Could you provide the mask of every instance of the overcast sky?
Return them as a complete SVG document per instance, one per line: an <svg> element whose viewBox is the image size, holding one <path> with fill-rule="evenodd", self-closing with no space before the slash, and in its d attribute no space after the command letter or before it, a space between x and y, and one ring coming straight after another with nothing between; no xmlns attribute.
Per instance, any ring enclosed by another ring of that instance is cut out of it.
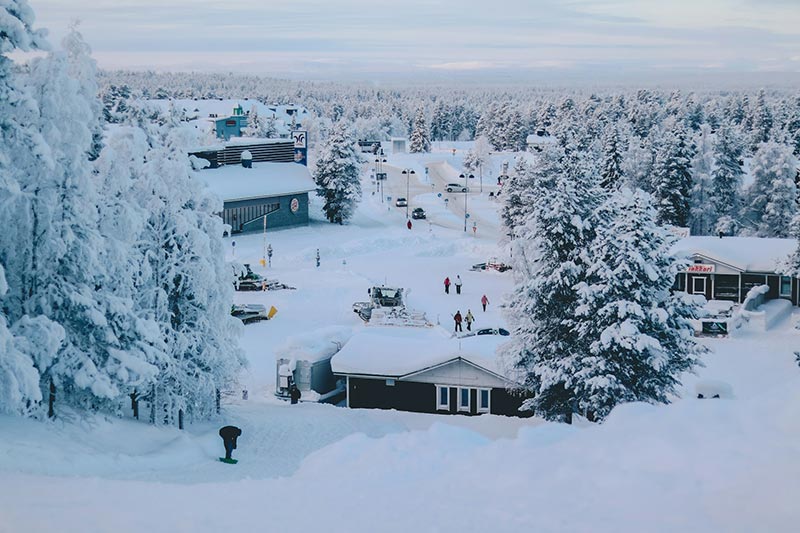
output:
<svg viewBox="0 0 800 533"><path fill-rule="evenodd" d="M366 78L387 74L416 77L518 75L618 73L729 72L800 72L800 0L288 0L29 0L37 15L38 26L49 28L54 44L58 42L72 19L81 20L80 28L102 67L169 70L227 70L300 78Z"/></svg>

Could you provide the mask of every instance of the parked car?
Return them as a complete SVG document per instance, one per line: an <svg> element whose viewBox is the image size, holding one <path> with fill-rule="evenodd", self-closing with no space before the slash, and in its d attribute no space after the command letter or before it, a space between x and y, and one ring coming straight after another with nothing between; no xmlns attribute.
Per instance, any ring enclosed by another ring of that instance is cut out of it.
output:
<svg viewBox="0 0 800 533"><path fill-rule="evenodd" d="M405 207L409 204L407 204L407 199L402 197L398 197L395 203L395 205L398 207Z"/></svg>
<svg viewBox="0 0 800 533"><path fill-rule="evenodd" d="M476 331L476 335L494 335L509 336L510 332L503 328L484 328Z"/></svg>
<svg viewBox="0 0 800 533"><path fill-rule="evenodd" d="M412 212L412 218L415 219L426 219L426 215L425 211L421 208L415 208Z"/></svg>
<svg viewBox="0 0 800 533"><path fill-rule="evenodd" d="M461 192L465 193L469 191L468 187L459 184L453 183L448 183L446 186L446 190L448 193L457 192Z"/></svg>

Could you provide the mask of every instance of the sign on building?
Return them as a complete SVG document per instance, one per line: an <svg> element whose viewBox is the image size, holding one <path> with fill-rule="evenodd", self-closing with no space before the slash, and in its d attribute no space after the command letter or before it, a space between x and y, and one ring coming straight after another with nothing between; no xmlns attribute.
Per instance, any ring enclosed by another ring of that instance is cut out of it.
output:
<svg viewBox="0 0 800 533"><path fill-rule="evenodd" d="M307 131L301 130L296 130L292 132L292 137L294 144L294 161L307 167L307 146L308 142L307 135Z"/></svg>
<svg viewBox="0 0 800 533"><path fill-rule="evenodd" d="M715 265L711 264L693 264L688 266L687 271L689 273L694 273L709 274L715 272Z"/></svg>

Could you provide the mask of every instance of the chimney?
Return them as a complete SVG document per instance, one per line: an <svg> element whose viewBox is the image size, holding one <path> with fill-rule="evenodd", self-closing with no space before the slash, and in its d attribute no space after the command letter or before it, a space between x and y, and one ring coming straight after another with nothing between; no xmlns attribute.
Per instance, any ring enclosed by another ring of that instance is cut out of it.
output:
<svg viewBox="0 0 800 533"><path fill-rule="evenodd" d="M252 160L253 158L251 152L248 150L244 150L241 155L240 157L242 166L245 168L252 168Z"/></svg>

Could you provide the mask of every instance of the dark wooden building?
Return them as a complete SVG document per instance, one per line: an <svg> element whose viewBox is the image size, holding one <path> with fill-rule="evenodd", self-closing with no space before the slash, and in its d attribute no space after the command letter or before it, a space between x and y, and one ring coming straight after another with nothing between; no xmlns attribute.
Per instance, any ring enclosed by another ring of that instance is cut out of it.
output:
<svg viewBox="0 0 800 533"><path fill-rule="evenodd" d="M800 300L800 280L794 277L782 275L781 266L798 245L794 239L757 238L753 237L687 237L678 242L675 247L676 254L687 256L691 262L687 269L676 276L674 289L692 294L701 294L708 300L725 300L742 303L753 286L769 285L769 291L765 296L766 301L781 298L789 300L796 306Z"/></svg>
<svg viewBox="0 0 800 533"><path fill-rule="evenodd" d="M433 330L422 330L415 328L376 328L370 332L355 334L332 359L331 366L334 374L346 380L347 406L351 408L395 409L409 412L470 415L491 414L510 416L530 416L529 412L519 411L524 398L512 392L514 383L497 370L493 352L501 340L490 336L452 339L438 327Z"/></svg>

